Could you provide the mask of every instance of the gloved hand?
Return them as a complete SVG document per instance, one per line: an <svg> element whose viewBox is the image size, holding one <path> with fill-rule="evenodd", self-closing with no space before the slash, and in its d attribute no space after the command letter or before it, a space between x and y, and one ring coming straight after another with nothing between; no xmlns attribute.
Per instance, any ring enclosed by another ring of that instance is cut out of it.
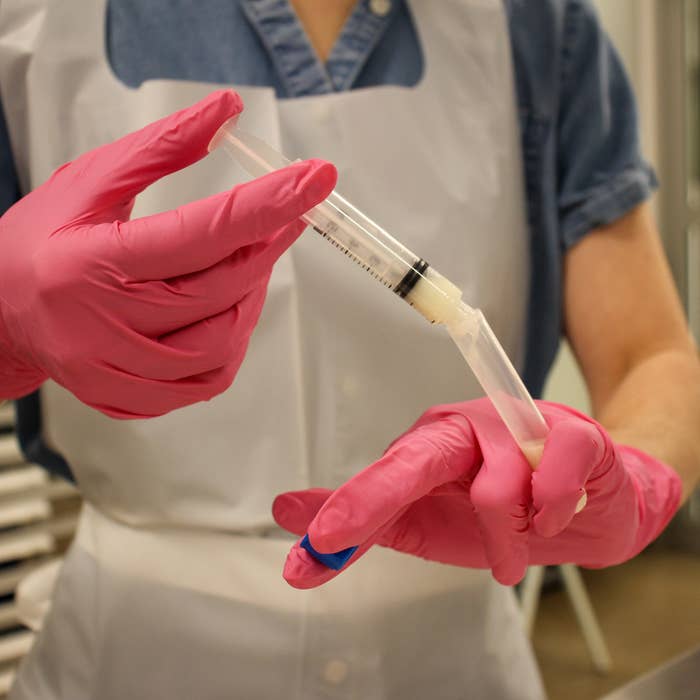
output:
<svg viewBox="0 0 700 700"><path fill-rule="evenodd" d="M90 405L115 418L151 417L217 395L232 384L262 307L272 266L305 227L298 217L328 196L337 178L333 165L319 161L301 162L225 192L157 215L129 221L135 196L153 182L202 158L218 126L243 109L241 99L232 91L218 91L198 103L109 144L88 152L57 170L48 181L19 201L0 220L0 397L9 398L29 393L50 377Z"/></svg>
<svg viewBox="0 0 700 700"><path fill-rule="evenodd" d="M463 403L435 407L426 412L409 431L394 442L381 459L356 475L334 492L318 489L281 494L274 502L273 515L280 526L300 535L307 531L312 547L324 554L359 545L348 566L375 544L435 561L471 568L491 568L495 579L508 586L519 582L529 564L574 563L593 568L616 564L636 555L661 532L679 505L682 482L673 470L637 449L615 445L604 429L593 420L565 406L544 402L537 403L551 429L538 468L533 472L488 399ZM324 583L339 573L319 563L297 543L288 555L283 575L296 588L310 588ZM584 488L588 495L587 505L579 514L574 513Z"/></svg>

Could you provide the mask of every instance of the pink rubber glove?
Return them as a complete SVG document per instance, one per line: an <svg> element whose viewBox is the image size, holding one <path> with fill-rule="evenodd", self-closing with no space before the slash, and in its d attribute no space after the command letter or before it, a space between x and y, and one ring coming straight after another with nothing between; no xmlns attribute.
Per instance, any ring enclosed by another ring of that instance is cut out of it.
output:
<svg viewBox="0 0 700 700"><path fill-rule="evenodd" d="M495 579L510 586L522 579L528 564L574 563L593 568L616 564L636 555L663 530L680 503L681 481L673 470L637 449L615 445L600 424L566 406L537 402L551 428L538 469L533 472L488 400L480 400L432 408L406 433L392 444L383 457L334 491L318 489L282 494L275 501L272 514L281 526L299 535L308 532L312 547L324 554L359 545L348 566L375 543L434 561L472 568L491 568ZM287 559L283 575L290 584L301 589L320 585L339 573L320 564L296 543ZM577 515L574 511L585 487L589 499L585 508Z"/></svg>
<svg viewBox="0 0 700 700"><path fill-rule="evenodd" d="M306 227L297 217L327 197L337 179L333 165L319 161L302 162L230 190L154 216L128 221L135 196L153 182L202 158L218 126L243 109L241 99L232 91L218 91L198 103L109 144L89 152L58 169L48 181L19 201L0 220L0 397L9 398L29 393L50 377L88 404L115 418L151 417L217 395L231 384L242 361L263 304L272 265Z"/></svg>

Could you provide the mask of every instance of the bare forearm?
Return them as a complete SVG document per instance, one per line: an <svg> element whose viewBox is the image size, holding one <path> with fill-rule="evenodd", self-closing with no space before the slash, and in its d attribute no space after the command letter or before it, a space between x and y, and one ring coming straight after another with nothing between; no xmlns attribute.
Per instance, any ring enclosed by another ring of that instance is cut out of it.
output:
<svg viewBox="0 0 700 700"><path fill-rule="evenodd" d="M667 350L647 357L630 369L607 400L594 402L595 417L606 427L617 442L638 448L674 468L682 479L684 500L688 497L700 480L700 363L695 353L683 350Z"/></svg>

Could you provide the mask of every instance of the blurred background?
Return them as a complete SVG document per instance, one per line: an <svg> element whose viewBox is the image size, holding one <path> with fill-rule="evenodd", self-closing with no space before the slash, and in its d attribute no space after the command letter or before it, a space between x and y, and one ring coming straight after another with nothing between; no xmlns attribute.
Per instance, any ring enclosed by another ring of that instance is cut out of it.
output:
<svg viewBox="0 0 700 700"><path fill-rule="evenodd" d="M525 622L532 631L536 652L551 700L585 700L598 698L700 644L700 494L696 494L657 543L630 563L602 571L550 570L533 572L519 592L525 599ZM700 334L700 0L595 0L605 25L619 49L635 87L640 108L645 154L657 171L663 186L653 202L670 263L697 340ZM70 485L49 478L44 471L24 462L16 446L11 406L0 407L0 697L7 691L17 663L32 645L33 633L19 624L14 590L20 580L37 567L57 561L73 533L79 500ZM588 410L588 399L569 349L563 346L548 386L547 398ZM697 685L688 697L700 697L700 655L694 668ZM681 698L681 694L666 694L656 690L650 699ZM635 700L648 697L639 691L631 691Z"/></svg>

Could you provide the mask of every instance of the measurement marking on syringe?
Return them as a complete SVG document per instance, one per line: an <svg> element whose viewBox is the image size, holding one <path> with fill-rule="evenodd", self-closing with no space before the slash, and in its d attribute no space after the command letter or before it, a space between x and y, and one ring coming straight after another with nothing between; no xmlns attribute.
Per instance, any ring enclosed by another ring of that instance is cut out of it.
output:
<svg viewBox="0 0 700 700"><path fill-rule="evenodd" d="M369 266L360 258L345 246L330 235L330 233L312 225L313 230L320 234L324 238L337 248L342 251L350 258L377 280L390 289L393 289L393 285L382 277L381 274L376 271Z"/></svg>

